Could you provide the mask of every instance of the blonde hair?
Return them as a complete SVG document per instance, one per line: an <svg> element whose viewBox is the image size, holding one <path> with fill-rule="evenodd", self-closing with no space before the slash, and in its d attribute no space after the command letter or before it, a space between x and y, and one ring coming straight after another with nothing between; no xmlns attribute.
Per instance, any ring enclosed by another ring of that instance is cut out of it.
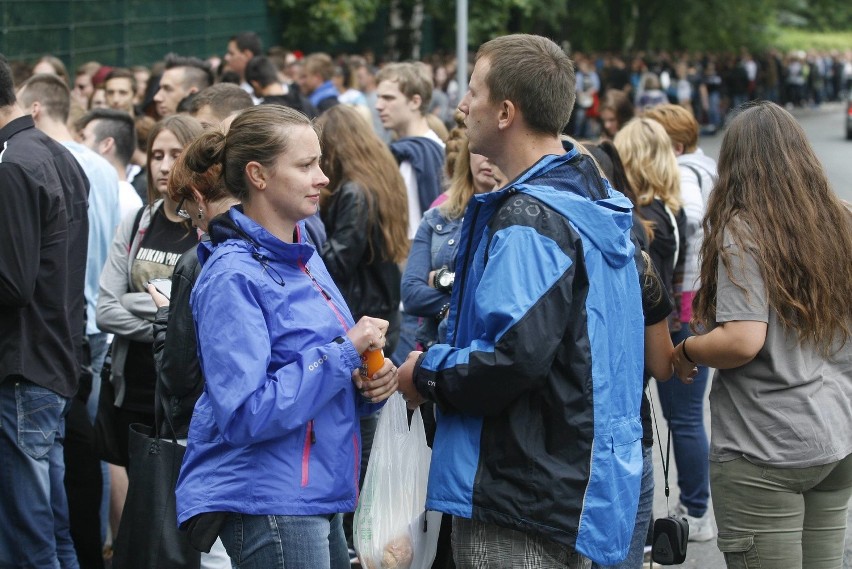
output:
<svg viewBox="0 0 852 569"><path fill-rule="evenodd" d="M456 219L461 217L475 192L475 187L470 167L470 156L468 139L465 130L461 130L455 141L454 148L456 154L454 160L453 172L447 192L448 198L440 207L441 213L449 219Z"/></svg>
<svg viewBox="0 0 852 569"><path fill-rule="evenodd" d="M631 119L616 135L613 142L621 158L628 181L636 194L639 206L647 206L657 197L676 213L681 209L682 203L680 193L680 176L676 158L668 135L663 127L656 121L644 117Z"/></svg>

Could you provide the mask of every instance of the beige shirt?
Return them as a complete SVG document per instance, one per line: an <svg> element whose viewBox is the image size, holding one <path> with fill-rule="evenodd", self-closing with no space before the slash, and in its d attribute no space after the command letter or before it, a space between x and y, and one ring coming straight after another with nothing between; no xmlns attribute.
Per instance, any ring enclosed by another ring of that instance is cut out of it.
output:
<svg viewBox="0 0 852 569"><path fill-rule="evenodd" d="M852 454L852 340L828 359L812 345L800 343L796 332L782 328L775 311L769 307L765 286L751 249L741 250L727 234L726 245L733 253L733 278L747 290L742 290L732 282L721 262L718 271L716 322L748 320L768 323L766 342L754 360L741 367L718 371L713 382L710 395L712 431L710 461L723 462L744 456L753 463L778 467L801 468L832 463Z"/></svg>

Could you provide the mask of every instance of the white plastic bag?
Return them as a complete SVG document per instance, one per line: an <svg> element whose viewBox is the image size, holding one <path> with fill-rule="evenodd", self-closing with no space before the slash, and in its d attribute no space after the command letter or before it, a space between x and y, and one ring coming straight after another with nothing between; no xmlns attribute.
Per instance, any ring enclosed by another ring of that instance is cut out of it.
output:
<svg viewBox="0 0 852 569"><path fill-rule="evenodd" d="M390 397L381 412L374 439L369 463L354 519L354 545L364 569L428 569L434 560L441 519L440 512L425 512L426 489L432 452L426 442L425 431L419 408L413 415L409 429L405 402L398 392Z"/></svg>

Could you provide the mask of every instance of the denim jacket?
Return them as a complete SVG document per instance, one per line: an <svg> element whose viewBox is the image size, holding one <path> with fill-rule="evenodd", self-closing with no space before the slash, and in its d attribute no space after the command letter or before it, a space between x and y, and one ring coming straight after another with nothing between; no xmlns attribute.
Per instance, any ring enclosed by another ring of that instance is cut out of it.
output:
<svg viewBox="0 0 852 569"><path fill-rule="evenodd" d="M402 299L407 313L420 317L420 322L414 339L426 349L438 340L444 341L441 332L445 331L445 319L440 321L437 318L442 309L450 300L450 294L436 290L428 285L428 276L430 271L446 267L451 271L454 270L460 232L463 218L450 220L445 217L439 207L434 207L425 213L412 243L406 267L402 277Z"/></svg>

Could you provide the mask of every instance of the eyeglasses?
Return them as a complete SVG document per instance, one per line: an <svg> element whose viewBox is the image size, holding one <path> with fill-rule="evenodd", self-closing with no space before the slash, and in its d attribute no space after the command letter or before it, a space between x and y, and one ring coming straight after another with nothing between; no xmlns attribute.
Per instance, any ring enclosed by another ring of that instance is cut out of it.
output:
<svg viewBox="0 0 852 569"><path fill-rule="evenodd" d="M183 210L183 205L186 199L185 197L182 197L180 201L177 206L175 213L180 217L188 220L192 217L190 215L184 208Z"/></svg>

